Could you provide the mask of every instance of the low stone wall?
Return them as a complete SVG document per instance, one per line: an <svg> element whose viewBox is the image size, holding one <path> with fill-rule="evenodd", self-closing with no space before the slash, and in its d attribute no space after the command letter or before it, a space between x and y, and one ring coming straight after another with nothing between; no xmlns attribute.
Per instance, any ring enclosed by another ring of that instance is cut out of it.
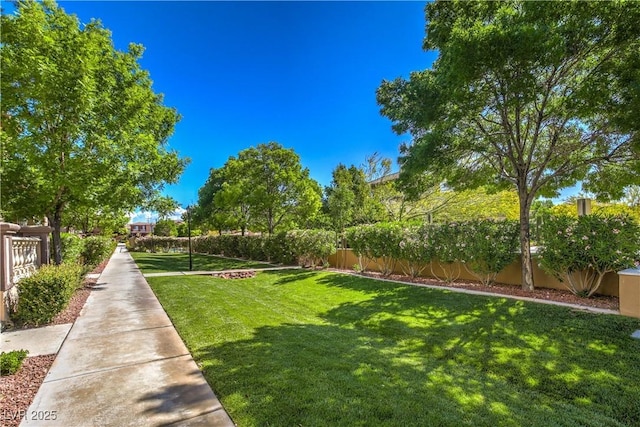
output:
<svg viewBox="0 0 640 427"><path fill-rule="evenodd" d="M496 278L496 282L518 286L522 286L521 275L521 266L520 256L510 265L500 272ZM533 270L535 287L540 288L546 288L568 290L565 286L555 278L549 275L537 265L534 258ZM329 257L329 262L332 267L348 269L353 269L354 265L358 264L358 257L353 253L351 249L338 249L337 253ZM618 275L612 272L606 275L598 292L600 294L614 296L619 296L619 282ZM459 278L463 280L478 280L459 264L452 267L460 270L460 274ZM378 267L375 262L369 261L364 268L370 271L379 271ZM439 265L433 265L433 270L437 276L443 277L444 273L442 269ZM431 264L424 271L422 276L427 277L434 277L431 273ZM394 273L399 274L403 274L402 268L400 264L396 263Z"/></svg>

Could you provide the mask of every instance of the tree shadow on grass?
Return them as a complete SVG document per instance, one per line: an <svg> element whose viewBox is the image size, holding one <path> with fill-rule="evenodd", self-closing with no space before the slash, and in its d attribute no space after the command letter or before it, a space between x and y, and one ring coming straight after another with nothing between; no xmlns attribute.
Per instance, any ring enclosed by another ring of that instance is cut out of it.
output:
<svg viewBox="0 0 640 427"><path fill-rule="evenodd" d="M596 325L595 336L584 332L593 328L594 315L549 307L531 307L523 302L458 294L423 288L348 280L351 276L325 275L318 280L324 284L374 293L377 287L380 294L365 301L341 304L323 315L324 324L284 325L258 328L251 339L195 349L194 355L202 365L207 379L239 425L387 425L391 426L598 425L630 425L640 423L640 410L637 406L637 397L640 392L640 354L618 333L605 333L602 326ZM633 325L608 315L605 319L626 330Z"/></svg>

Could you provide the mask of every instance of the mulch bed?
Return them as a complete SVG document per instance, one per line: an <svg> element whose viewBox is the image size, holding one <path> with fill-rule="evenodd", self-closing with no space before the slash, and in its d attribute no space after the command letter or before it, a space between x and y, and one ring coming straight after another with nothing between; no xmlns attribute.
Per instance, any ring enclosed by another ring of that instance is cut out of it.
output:
<svg viewBox="0 0 640 427"><path fill-rule="evenodd" d="M585 298L574 295L568 291L553 289L541 288L537 288L532 291L525 291L520 286L503 284L484 285L479 282L457 280L453 282L447 283L431 278L418 278L412 279L403 275L389 275L386 279L408 283L455 288L467 289L501 295L533 298L534 299L575 304L588 307L615 310L619 310L619 299L613 296L595 295L589 298ZM381 273L371 272L359 273L365 276L377 278L382 278Z"/></svg>
<svg viewBox="0 0 640 427"><path fill-rule="evenodd" d="M50 368L55 358L54 354L26 358L20 370L13 375L0 377L0 427L17 427L20 423L22 414L25 414ZM41 326L47 326L73 323L79 315L93 287L97 283L97 279L84 279L83 288L78 289L73 296L67 308L57 315L51 323ZM107 265L108 259L90 273L100 274Z"/></svg>
<svg viewBox="0 0 640 427"><path fill-rule="evenodd" d="M247 271L227 272L217 273L213 273L212 276L214 277L226 279L238 279L251 278L256 276L256 272L253 270L249 270Z"/></svg>

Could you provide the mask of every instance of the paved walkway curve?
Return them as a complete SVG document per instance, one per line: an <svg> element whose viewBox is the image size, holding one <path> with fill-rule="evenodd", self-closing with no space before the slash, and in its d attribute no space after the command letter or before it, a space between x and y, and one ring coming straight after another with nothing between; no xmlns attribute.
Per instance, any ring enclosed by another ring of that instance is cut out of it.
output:
<svg viewBox="0 0 640 427"><path fill-rule="evenodd" d="M93 291L62 345L50 370L20 426L63 426L67 427L102 426L234 426L232 421L214 394L146 281L128 252L116 250L100 277L97 288Z"/></svg>

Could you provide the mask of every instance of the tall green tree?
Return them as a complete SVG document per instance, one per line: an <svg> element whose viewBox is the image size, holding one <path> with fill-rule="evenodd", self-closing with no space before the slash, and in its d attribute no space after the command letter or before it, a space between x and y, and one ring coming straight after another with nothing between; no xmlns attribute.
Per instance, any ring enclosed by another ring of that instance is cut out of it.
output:
<svg viewBox="0 0 640 427"><path fill-rule="evenodd" d="M413 142L401 148L402 173L409 176L429 171L453 188L474 188L485 184L489 189L515 187L519 200L520 236L523 288L530 290L534 287L530 249L530 209L537 195L551 196L581 180L584 188L602 197L620 198L623 186L640 181L640 141L638 137L640 100L640 3L625 1L595 2L539 2L517 1L491 2L437 1L426 6L427 30L423 48L437 50L440 54L431 69L413 72L408 80L383 81L376 94L383 114L390 118L397 133L411 132Z"/></svg>
<svg viewBox="0 0 640 427"><path fill-rule="evenodd" d="M231 203L234 199L238 206L246 205L250 213L252 226L257 230L265 231L271 234L278 229L284 229L303 225L311 218L318 213L321 202L321 190L319 184L309 177L309 171L301 166L299 156L291 149L287 149L274 141L241 151L237 158L231 157L225 165L225 181L222 192L216 198L229 195Z"/></svg>
<svg viewBox="0 0 640 427"><path fill-rule="evenodd" d="M153 92L149 73L140 67L139 60L143 52L143 46L131 44L125 53L114 48L110 32L96 20L82 26L75 15L69 15L53 1L18 0L15 14L1 16L1 104L3 156L2 175L2 210L16 217L47 216L53 229L53 253L56 264L61 262L60 230L64 211L70 206L130 210L157 196L164 183L175 183L187 163L166 145L179 117L176 111L163 105L163 96Z"/></svg>
<svg viewBox="0 0 640 427"><path fill-rule="evenodd" d="M329 186L325 188L327 211L333 223L334 229L339 232L352 225L367 223L374 221L369 214L371 202L371 189L367 181L363 170L353 165L347 168L344 164L339 164L332 172L332 180Z"/></svg>
<svg viewBox="0 0 640 427"><path fill-rule="evenodd" d="M155 225L153 230L153 234L159 236L178 236L178 227L175 221L167 218L163 218L158 220Z"/></svg>
<svg viewBox="0 0 640 427"><path fill-rule="evenodd" d="M225 179L225 167L220 168L211 168L208 179L205 183L198 191L198 199L197 203L194 207L192 216L194 224L205 229L212 229L216 230L221 234L223 230L240 228L244 234L247 227L248 217L243 214L247 211L242 209L243 204L237 204L238 200L230 194L224 194L226 189L224 185Z"/></svg>
<svg viewBox="0 0 640 427"><path fill-rule="evenodd" d="M157 196L145 203L144 206L146 209L157 213L159 219L166 219L176 212L179 207L179 203L173 198L169 196L165 196L157 195Z"/></svg>

